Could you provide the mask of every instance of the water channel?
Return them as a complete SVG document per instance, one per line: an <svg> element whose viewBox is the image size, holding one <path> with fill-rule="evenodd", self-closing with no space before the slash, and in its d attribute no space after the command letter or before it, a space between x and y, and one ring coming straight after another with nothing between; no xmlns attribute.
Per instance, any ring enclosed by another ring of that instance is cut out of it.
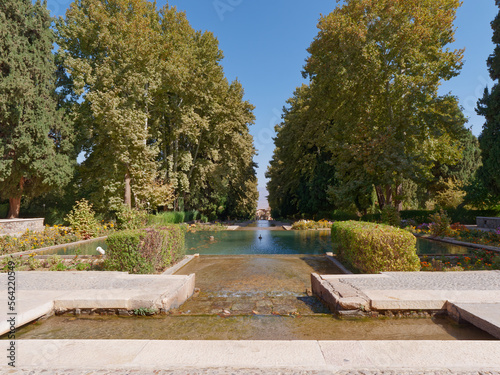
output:
<svg viewBox="0 0 500 375"><path fill-rule="evenodd" d="M196 274L196 286L200 291L169 315L137 318L110 316L53 317L44 322L23 327L17 333L18 339L136 339L181 340L398 340L489 340L494 338L471 325L459 325L444 317L425 317L396 319L376 318L350 320L340 319L331 314L310 292L310 276L312 272L320 274L339 274L340 270L322 254L331 250L330 231L295 231L267 230L265 222L259 222L248 230L187 233L186 248L188 253L200 255L178 271L179 275Z"/></svg>

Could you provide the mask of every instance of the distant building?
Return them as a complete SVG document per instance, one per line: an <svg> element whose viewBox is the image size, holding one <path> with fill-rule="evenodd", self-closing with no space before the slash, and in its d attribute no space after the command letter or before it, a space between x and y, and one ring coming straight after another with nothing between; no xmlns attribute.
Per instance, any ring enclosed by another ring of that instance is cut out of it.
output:
<svg viewBox="0 0 500 375"><path fill-rule="evenodd" d="M259 220L273 220L271 216L271 209L269 208L265 209L258 209L256 212L256 219Z"/></svg>

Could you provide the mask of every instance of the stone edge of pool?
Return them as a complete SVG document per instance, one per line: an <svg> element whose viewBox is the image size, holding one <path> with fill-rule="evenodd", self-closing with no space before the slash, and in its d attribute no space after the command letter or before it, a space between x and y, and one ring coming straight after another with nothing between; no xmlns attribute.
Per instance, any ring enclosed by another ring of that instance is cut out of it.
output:
<svg viewBox="0 0 500 375"><path fill-rule="evenodd" d="M311 276L312 291L330 310L347 317L364 316L391 311L397 312L406 311L426 311L441 312L446 314L458 322L467 322L500 339L500 275L500 271L471 271L464 273L437 272L433 273L405 272L387 272L376 275L319 275L314 272Z"/></svg>
<svg viewBox="0 0 500 375"><path fill-rule="evenodd" d="M16 286L15 297L15 315L10 315L7 309L9 298L7 291L7 273L0 274L0 304L4 307L0 311L0 335L8 333L11 327L9 319L15 317L15 327L20 327L45 316L49 316L57 312L80 309L94 310L98 309L131 311L142 308L148 309L153 308L164 312L180 306L193 295L195 288L195 275L132 275L120 272L68 272L54 273L30 271L16 272L15 277Z"/></svg>
<svg viewBox="0 0 500 375"><path fill-rule="evenodd" d="M9 254L5 254L0 256L0 260L7 257L18 256L22 256L32 254L37 254L42 253L53 250L61 249L67 247L72 247L101 241L105 240L109 236L100 237L91 239L68 243L51 246L43 248L36 249L20 252Z"/></svg>
<svg viewBox="0 0 500 375"><path fill-rule="evenodd" d="M250 373L249 370L257 370L261 373L292 373L296 374L300 371L313 371L333 373L344 371L398 370L406 373L416 370L434 370L455 373L462 371L498 371L500 367L500 341L494 341L227 341L167 341L137 340L22 340L15 343L16 371L33 371L38 374L47 371L67 371L72 374L81 371L103 370L111 372L136 370L149 373L156 370L182 370L192 373L202 369L209 371L203 374L234 373ZM0 351L8 354L10 342L3 340L0 344ZM10 368L5 357L0 366L2 372Z"/></svg>

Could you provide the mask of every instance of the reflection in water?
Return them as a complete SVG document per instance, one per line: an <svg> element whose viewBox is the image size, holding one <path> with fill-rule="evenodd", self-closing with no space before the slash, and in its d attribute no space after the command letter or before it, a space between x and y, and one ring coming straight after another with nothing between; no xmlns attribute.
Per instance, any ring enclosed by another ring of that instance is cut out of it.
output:
<svg viewBox="0 0 500 375"><path fill-rule="evenodd" d="M264 254L323 254L332 250L330 231L282 231L256 230L254 231L223 231L215 233L199 232L186 234L186 247L188 255L198 253L208 255ZM214 236L214 241L210 241L210 236Z"/></svg>
<svg viewBox="0 0 500 375"><path fill-rule="evenodd" d="M77 245L68 245L60 248L38 253L41 255L54 255L52 254L61 255L73 255L77 253L77 251L79 255L99 255L96 249L97 247L101 247L105 250L107 250L107 246L105 240L99 240L91 242Z"/></svg>
<svg viewBox="0 0 500 375"><path fill-rule="evenodd" d="M452 255L467 254L471 253L472 249L465 247L437 241L430 240L422 238L417 238L417 253L423 255L429 254L438 255L444 255L448 254Z"/></svg>

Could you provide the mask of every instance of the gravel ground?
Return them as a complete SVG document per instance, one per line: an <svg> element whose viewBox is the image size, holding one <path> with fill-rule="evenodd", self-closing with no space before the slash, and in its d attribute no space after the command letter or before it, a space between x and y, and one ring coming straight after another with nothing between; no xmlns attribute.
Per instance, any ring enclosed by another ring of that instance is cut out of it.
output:
<svg viewBox="0 0 500 375"><path fill-rule="evenodd" d="M357 278L341 279L342 281L355 287L361 290L500 290L500 271L469 271L467 272L423 272L413 273L395 272L387 273L388 277L382 277L375 275L372 277L363 277Z"/></svg>
<svg viewBox="0 0 500 375"><path fill-rule="evenodd" d="M189 369L167 370L77 370L73 369L55 370L10 370L2 371L2 374L17 375L46 375L50 374L59 375L120 375L124 374L131 375L231 375L330 375L500 375L499 371L466 371L438 370L410 370L406 369L398 370L353 370L349 371L343 370L339 371L319 370L307 371L309 370L283 369L256 369L214 368L208 369Z"/></svg>

